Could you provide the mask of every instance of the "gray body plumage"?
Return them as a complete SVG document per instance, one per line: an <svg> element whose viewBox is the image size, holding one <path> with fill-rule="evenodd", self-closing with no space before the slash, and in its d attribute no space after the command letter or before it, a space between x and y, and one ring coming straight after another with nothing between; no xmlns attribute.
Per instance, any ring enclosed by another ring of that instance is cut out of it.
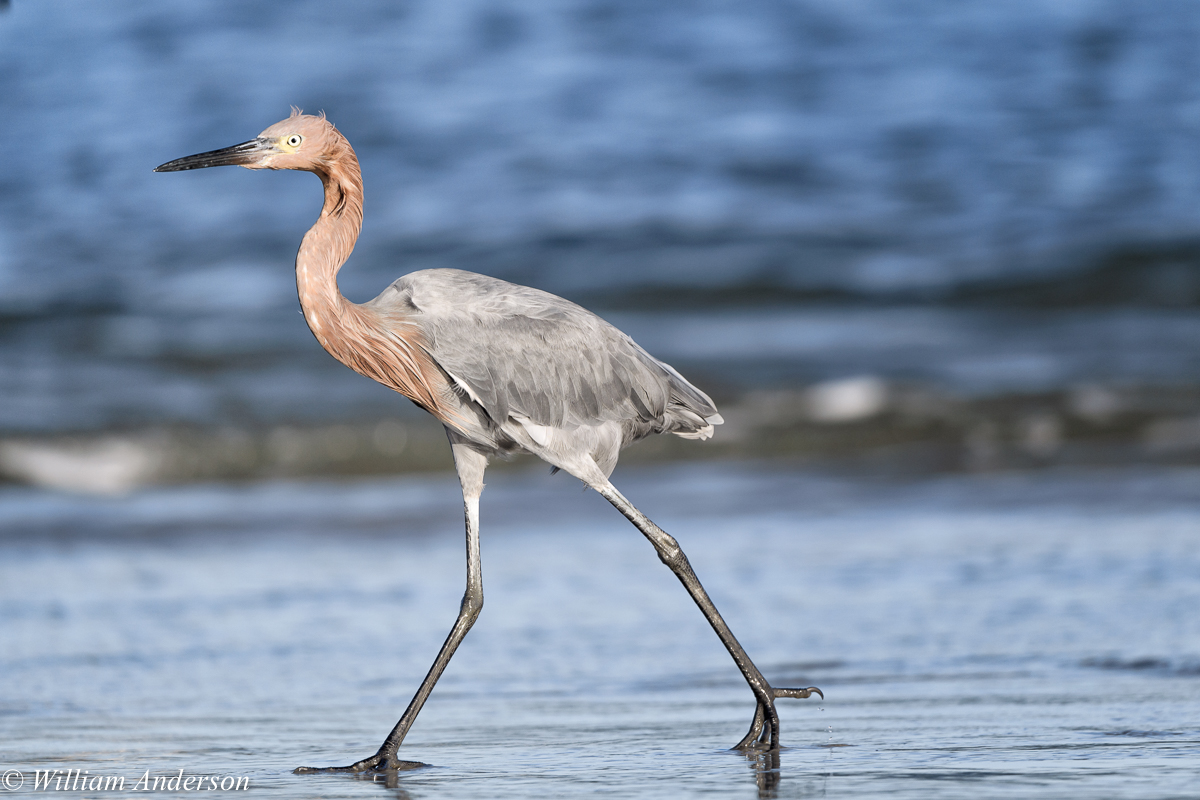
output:
<svg viewBox="0 0 1200 800"><path fill-rule="evenodd" d="M707 438L722 420L710 398L666 364L654 358L627 335L586 309L549 293L478 274L450 269L434 269L410 273L395 282L367 305L385 318L403 318L422 332L428 352L454 386L460 411L467 422L457 432L476 446L494 454L527 451L590 483L597 468L605 478L612 472L622 447L654 433L671 433L688 438Z"/></svg>

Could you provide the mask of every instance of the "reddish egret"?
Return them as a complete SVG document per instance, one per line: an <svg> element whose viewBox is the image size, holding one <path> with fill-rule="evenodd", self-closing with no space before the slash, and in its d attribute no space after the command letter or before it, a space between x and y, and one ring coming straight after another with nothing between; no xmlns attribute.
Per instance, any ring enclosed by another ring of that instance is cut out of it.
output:
<svg viewBox="0 0 1200 800"><path fill-rule="evenodd" d="M375 754L346 767L298 768L299 773L393 769L408 764L397 759L398 749L451 657L479 615L483 602L479 541L479 501L489 457L512 453L532 453L595 489L638 528L685 587L732 656L753 693L757 704L750 730L735 748L775 750L779 747L779 721L774 702L779 697L805 698L820 690L773 688L741 647L707 595L676 540L634 507L608 480L622 448L651 434L670 433L686 438L705 439L722 420L710 398L611 325L585 309L546 292L463 271L447 269L422 270L400 278L376 298L360 306L341 296L335 277L355 246L363 218L363 191L359 163L347 139L325 117L294 113L243 144L175 160L157 167L158 173L237 164L250 169L293 169L316 173L323 181L325 198L320 217L302 239L296 259L297 292L308 326L324 348L346 366L401 393L445 425L465 501L467 582L458 618L423 682L396 725Z"/></svg>

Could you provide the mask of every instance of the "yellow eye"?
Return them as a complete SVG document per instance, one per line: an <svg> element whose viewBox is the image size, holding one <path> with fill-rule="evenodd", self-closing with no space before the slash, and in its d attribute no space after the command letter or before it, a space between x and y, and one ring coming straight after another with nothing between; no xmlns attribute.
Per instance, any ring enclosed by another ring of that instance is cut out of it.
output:
<svg viewBox="0 0 1200 800"><path fill-rule="evenodd" d="M290 147L294 148L298 148L301 144L303 140L302 136L298 134L293 134L286 139L286 144Z"/></svg>

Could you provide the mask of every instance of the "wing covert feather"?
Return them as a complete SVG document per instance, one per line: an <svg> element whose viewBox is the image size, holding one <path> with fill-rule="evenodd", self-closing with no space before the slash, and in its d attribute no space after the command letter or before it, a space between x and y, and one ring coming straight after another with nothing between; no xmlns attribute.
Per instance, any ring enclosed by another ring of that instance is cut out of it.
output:
<svg viewBox="0 0 1200 800"><path fill-rule="evenodd" d="M404 276L372 303L403 304L415 310L412 319L422 328L431 355L446 372L466 385L495 423L500 424L511 416L523 417L541 426L568 427L611 421L661 422L669 404L680 405L703 417L717 413L710 400L667 365L656 360L623 333L586 309L545 292L458 270L427 270Z"/></svg>

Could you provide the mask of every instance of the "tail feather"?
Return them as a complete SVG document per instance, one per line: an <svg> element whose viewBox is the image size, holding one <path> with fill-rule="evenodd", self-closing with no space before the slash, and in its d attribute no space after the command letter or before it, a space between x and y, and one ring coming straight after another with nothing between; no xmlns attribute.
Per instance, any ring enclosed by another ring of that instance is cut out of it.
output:
<svg viewBox="0 0 1200 800"><path fill-rule="evenodd" d="M712 437L714 432L714 426L723 423L721 416L715 413L705 418L700 416L690 409L675 406L668 408L667 417L667 424L664 428L664 432L672 433L683 438L704 440Z"/></svg>

